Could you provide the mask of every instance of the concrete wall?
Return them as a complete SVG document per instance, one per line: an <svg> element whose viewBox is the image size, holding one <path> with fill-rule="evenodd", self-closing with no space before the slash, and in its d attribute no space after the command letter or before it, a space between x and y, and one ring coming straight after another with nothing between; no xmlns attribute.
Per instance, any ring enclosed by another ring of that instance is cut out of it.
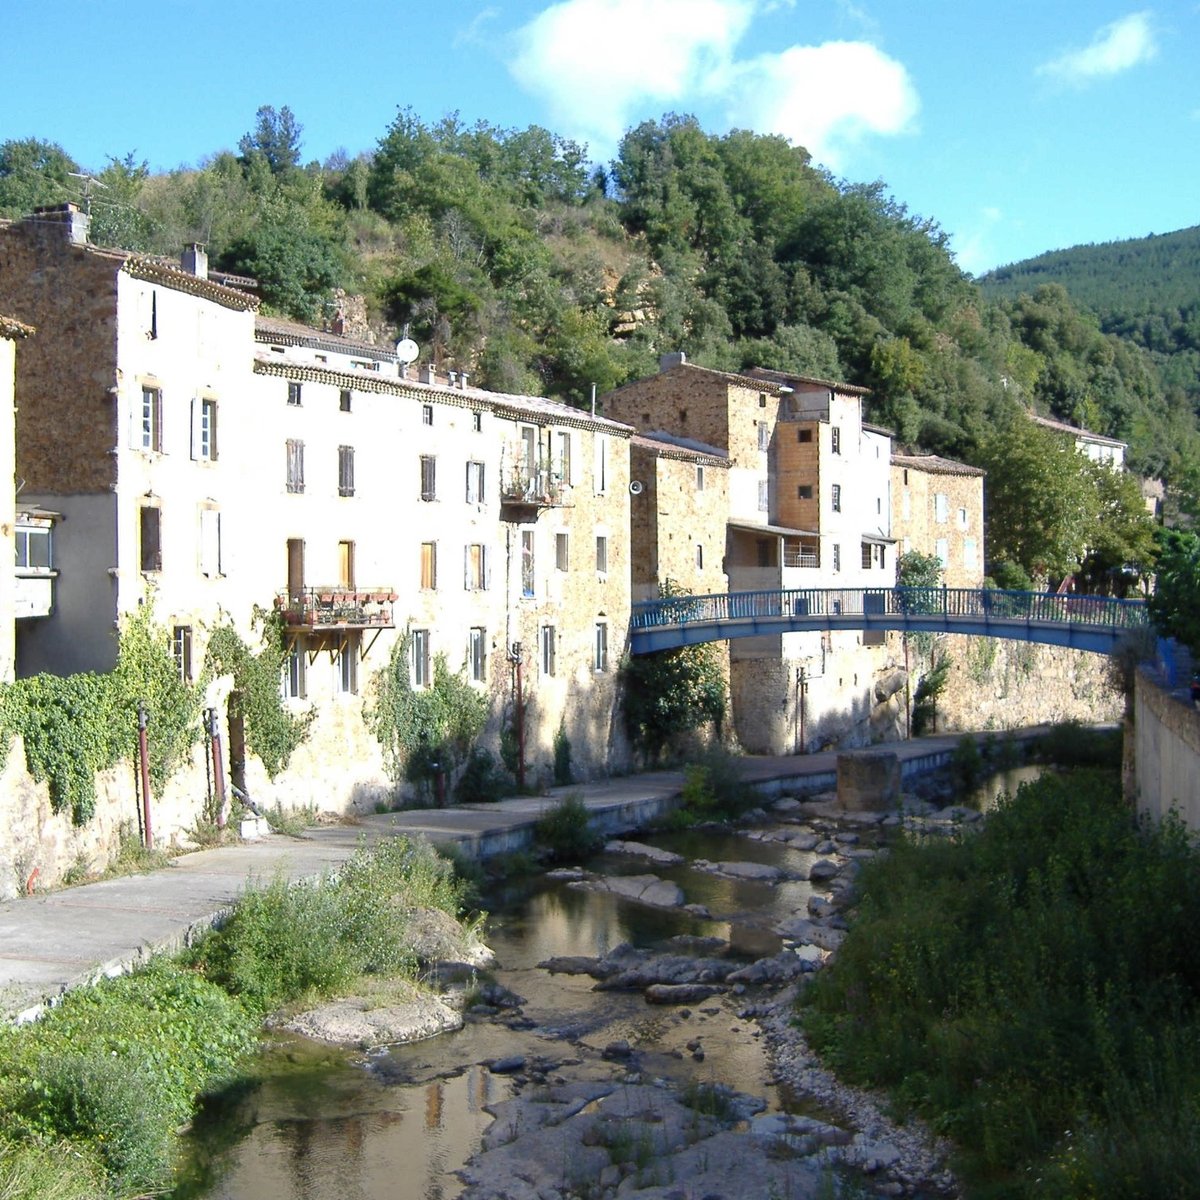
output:
<svg viewBox="0 0 1200 1200"><path fill-rule="evenodd" d="M1200 831L1200 713L1183 694L1167 692L1146 671L1139 671L1136 679L1135 698L1136 774L1139 812L1157 821L1174 810L1192 833Z"/></svg>

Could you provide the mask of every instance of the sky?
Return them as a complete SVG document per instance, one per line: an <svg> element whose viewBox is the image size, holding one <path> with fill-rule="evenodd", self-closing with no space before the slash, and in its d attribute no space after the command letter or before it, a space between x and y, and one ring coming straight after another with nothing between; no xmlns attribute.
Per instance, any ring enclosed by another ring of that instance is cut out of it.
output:
<svg viewBox="0 0 1200 1200"><path fill-rule="evenodd" d="M1200 222L1200 0L1138 4L1108 0L523 0L519 2L330 0L2 0L4 35L0 42L0 140L31 137L54 141L91 171L130 153L156 171L196 165L223 149L234 149L261 105L288 106L301 124L304 161L372 150L404 106L429 123L457 110L463 120L519 129L535 124L587 144L593 162L610 162L626 129L669 112L693 114L714 135L738 128L786 136L842 181L884 183L893 197L946 231L960 267L973 274L1055 248L1169 232Z"/></svg>

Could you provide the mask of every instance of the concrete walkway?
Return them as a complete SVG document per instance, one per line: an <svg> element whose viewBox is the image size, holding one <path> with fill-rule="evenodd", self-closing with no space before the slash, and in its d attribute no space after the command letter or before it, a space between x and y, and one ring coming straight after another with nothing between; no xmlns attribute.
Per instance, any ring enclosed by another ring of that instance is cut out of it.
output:
<svg viewBox="0 0 1200 1200"><path fill-rule="evenodd" d="M637 828L672 806L684 783L683 772L656 772L557 788L545 797L518 797L483 806L412 810L357 818L354 824L315 827L300 837L279 836L179 855L165 868L0 903L0 1020L29 1018L68 988L124 971L160 951L176 949L231 905L250 880L268 880L280 871L290 878L314 877L348 859L359 845L398 835L421 837L479 858L526 845L538 816L566 794L578 794L592 814L592 823L606 833ZM769 795L787 791L825 791L836 787L837 751L798 757L748 757L739 760L744 780ZM875 747L898 754L906 777L947 763L962 734L952 734ZM1026 741L1044 730L1023 730L1012 735Z"/></svg>

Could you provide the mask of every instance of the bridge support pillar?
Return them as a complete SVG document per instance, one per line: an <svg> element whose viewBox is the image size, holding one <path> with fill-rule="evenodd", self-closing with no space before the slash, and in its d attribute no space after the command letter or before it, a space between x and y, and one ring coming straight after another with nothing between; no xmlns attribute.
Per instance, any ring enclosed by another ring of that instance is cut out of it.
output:
<svg viewBox="0 0 1200 1200"><path fill-rule="evenodd" d="M839 753L837 763L837 791L839 807L846 811L879 811L895 807L899 802L901 787L901 771L899 758L895 752L878 749L867 749Z"/></svg>

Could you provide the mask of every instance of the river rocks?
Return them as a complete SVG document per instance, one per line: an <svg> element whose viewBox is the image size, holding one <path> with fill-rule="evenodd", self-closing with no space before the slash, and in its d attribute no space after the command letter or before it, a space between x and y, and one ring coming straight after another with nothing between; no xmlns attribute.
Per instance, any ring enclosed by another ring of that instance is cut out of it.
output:
<svg viewBox="0 0 1200 1200"><path fill-rule="evenodd" d="M808 898L806 907L809 915L816 920L820 920L830 917L838 911L838 904L831 898L813 894Z"/></svg>
<svg viewBox="0 0 1200 1200"><path fill-rule="evenodd" d="M660 908L670 908L682 906L685 898L682 890L675 884L653 875L631 875L625 876L594 877L568 886L611 893L636 902Z"/></svg>
<svg viewBox="0 0 1200 1200"><path fill-rule="evenodd" d="M782 879L788 878L788 874L780 868L772 865L750 862L711 862L700 858L691 864L694 869L699 870L733 879L767 882L776 882Z"/></svg>
<svg viewBox="0 0 1200 1200"><path fill-rule="evenodd" d="M723 982L735 969L737 964L729 960L717 958L694 958L687 956L664 955L647 959L598 982L595 990L642 990L656 984L672 985Z"/></svg>
<svg viewBox="0 0 1200 1200"><path fill-rule="evenodd" d="M815 964L800 957L792 951L784 951L777 955L759 960L735 971L726 978L728 983L741 983L753 985L776 985L789 982L814 969Z"/></svg>
<svg viewBox="0 0 1200 1200"><path fill-rule="evenodd" d="M424 964L451 961L464 962L475 968L487 968L495 962L495 956L490 949L464 930L456 919L441 909L431 908L419 908L406 911L407 923L406 938L418 960Z"/></svg>
<svg viewBox="0 0 1200 1200"><path fill-rule="evenodd" d="M774 928L781 936L798 943L816 946L821 949L831 951L838 949L846 937L845 931L801 917L794 917L789 920L777 923Z"/></svg>
<svg viewBox="0 0 1200 1200"><path fill-rule="evenodd" d="M377 1046L414 1042L463 1027L462 1015L438 998L416 993L412 998L402 1002L376 1006L365 998L350 998L330 1003L297 1015L285 1023L283 1027L316 1040L367 1049Z"/></svg>
<svg viewBox="0 0 1200 1200"><path fill-rule="evenodd" d="M685 861L683 855L635 841L611 840L604 847L606 853L623 854L643 858L659 866L679 865Z"/></svg>
<svg viewBox="0 0 1200 1200"><path fill-rule="evenodd" d="M827 859L819 859L811 865L809 872L809 880L815 883L831 880L840 874L841 868L837 863Z"/></svg>
<svg viewBox="0 0 1200 1200"><path fill-rule="evenodd" d="M660 1005L687 1005L710 999L714 996L722 993L728 989L720 984L694 984L653 984L646 988L644 994L648 1003Z"/></svg>

